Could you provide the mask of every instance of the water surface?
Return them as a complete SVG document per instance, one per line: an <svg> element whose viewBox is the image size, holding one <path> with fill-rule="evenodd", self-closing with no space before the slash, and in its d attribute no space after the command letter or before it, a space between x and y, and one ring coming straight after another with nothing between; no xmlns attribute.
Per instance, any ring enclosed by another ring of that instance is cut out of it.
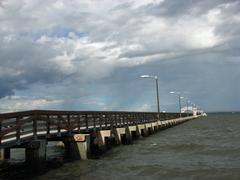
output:
<svg viewBox="0 0 240 180"><path fill-rule="evenodd" d="M69 163L65 163L62 167L52 170L36 179L40 180L47 179L76 179L87 180L94 179L101 180L112 179L116 180L124 179L133 180L137 179L141 180L148 179L178 179L182 180L189 179L220 179L224 180L233 179L240 179L240 114L222 113L210 114L208 117L190 121L174 127L157 133L149 137L140 139L134 142L134 144L125 146L124 145L113 148L97 160L77 161Z"/></svg>

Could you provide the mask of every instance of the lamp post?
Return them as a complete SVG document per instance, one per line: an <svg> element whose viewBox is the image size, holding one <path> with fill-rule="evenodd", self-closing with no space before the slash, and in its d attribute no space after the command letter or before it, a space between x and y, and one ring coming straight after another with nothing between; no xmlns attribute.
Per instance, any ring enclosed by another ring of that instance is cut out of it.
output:
<svg viewBox="0 0 240 180"><path fill-rule="evenodd" d="M181 113L181 99L185 98L181 96L180 92L176 92L172 91L169 93L173 94L177 94L178 95L179 107L179 112L180 118L182 116Z"/></svg>
<svg viewBox="0 0 240 180"><path fill-rule="evenodd" d="M196 106L193 102L192 104L192 109L193 115L196 115L197 114L196 107Z"/></svg>
<svg viewBox="0 0 240 180"><path fill-rule="evenodd" d="M188 109L189 111L189 104L190 102L187 98L186 100L187 112L187 116L189 116Z"/></svg>
<svg viewBox="0 0 240 180"><path fill-rule="evenodd" d="M147 75L141 75L141 78L150 78L155 80L156 84L156 88L157 102L157 106L158 118L160 121L160 110L159 97L158 82L158 77L157 76Z"/></svg>

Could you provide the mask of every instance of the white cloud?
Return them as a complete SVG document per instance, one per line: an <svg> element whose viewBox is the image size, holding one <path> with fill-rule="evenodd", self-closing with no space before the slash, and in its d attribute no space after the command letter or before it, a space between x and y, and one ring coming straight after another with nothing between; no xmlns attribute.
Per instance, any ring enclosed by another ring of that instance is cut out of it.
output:
<svg viewBox="0 0 240 180"><path fill-rule="evenodd" d="M17 96L8 96L1 99L0 110L0 112L10 112L26 110L41 109L58 105L62 103L64 101L60 100L42 99L37 98L33 98Z"/></svg>
<svg viewBox="0 0 240 180"><path fill-rule="evenodd" d="M152 110L152 106L148 104L144 104L137 108L138 111L147 112ZM135 109L135 108L134 107L134 109Z"/></svg>

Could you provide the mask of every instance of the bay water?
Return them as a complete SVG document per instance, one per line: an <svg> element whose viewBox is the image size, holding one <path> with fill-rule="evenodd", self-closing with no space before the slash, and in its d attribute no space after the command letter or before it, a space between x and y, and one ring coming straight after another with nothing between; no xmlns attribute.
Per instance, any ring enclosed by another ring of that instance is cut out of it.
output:
<svg viewBox="0 0 240 180"><path fill-rule="evenodd" d="M92 180L90 179L103 180L109 179L118 180L126 179L128 180L163 179L163 180L170 179L182 180L189 179L193 180L198 179L210 179L223 180L240 179L240 113L211 113L206 117L200 118L156 133L146 138L140 138L131 145L122 145L113 148L98 159L92 159L84 161L77 161L66 163L59 168L50 171L38 177L39 180L50 179L62 180L66 179L79 180Z"/></svg>

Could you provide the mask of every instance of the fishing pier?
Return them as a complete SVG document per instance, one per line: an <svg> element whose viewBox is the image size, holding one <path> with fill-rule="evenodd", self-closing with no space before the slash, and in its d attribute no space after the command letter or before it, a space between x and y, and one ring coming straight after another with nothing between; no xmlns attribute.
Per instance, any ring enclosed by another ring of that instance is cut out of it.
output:
<svg viewBox="0 0 240 180"><path fill-rule="evenodd" d="M30 111L26 111L0 114L0 159L3 160L11 158L10 148L25 148L25 157L27 163L34 165L43 163L46 159L46 149L48 141L62 141L64 145L66 157L76 160L79 159L86 159L91 158L91 155L97 151L102 152L106 151L110 145L129 144L140 136L145 137L155 133L160 130L166 129L199 117L201 115L196 115L184 113L181 114L177 113L135 112L105 111L60 111L38 110L34 110Z"/></svg>

